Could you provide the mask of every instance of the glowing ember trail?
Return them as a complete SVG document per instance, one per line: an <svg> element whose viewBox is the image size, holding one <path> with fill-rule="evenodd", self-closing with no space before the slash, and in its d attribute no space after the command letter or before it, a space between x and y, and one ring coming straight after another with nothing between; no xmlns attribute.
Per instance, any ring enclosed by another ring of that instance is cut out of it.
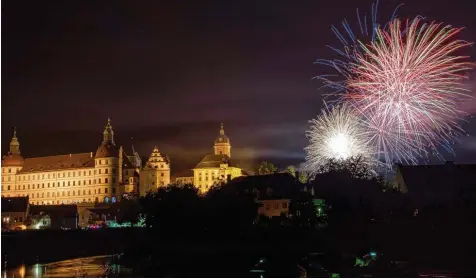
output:
<svg viewBox="0 0 476 279"><path fill-rule="evenodd" d="M372 146L376 148L377 156L390 166L395 162L415 163L421 157L431 152L441 157L437 148L443 145L449 152L454 138L462 134L463 130L458 123L464 113L457 110L456 104L470 96L462 85L466 72L471 69L472 64L466 61L467 57L451 55L456 51L471 44L466 41L452 39L462 30L439 24L420 24L420 18L407 22L404 29L399 19L391 21L387 29L377 28L375 41L368 45L360 43L363 53L355 52L357 62L351 67L352 74L347 77L346 85L347 91L344 95L344 100L348 101L366 127L366 133Z"/></svg>

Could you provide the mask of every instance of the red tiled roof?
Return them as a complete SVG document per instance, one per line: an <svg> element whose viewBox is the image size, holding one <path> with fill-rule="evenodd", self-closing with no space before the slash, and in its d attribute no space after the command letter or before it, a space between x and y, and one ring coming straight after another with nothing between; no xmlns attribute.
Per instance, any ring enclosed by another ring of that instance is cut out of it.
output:
<svg viewBox="0 0 476 279"><path fill-rule="evenodd" d="M89 168L94 167L94 157L91 156L91 153L79 153L75 154L72 154L32 158L27 158L24 162L23 167L19 173L24 173L44 171L52 171L68 169L85 168Z"/></svg>

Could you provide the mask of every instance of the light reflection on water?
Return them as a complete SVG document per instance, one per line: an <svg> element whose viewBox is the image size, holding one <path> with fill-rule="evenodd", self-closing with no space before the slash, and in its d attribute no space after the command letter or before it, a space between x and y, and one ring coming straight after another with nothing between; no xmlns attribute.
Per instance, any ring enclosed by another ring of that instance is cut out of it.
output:
<svg viewBox="0 0 476 279"><path fill-rule="evenodd" d="M4 271L3 277L14 278L38 278L42 277L47 278L74 277L78 278L91 277L121 277L129 272L129 270L119 265L113 263L114 261L113 256L97 256L91 257L79 258L45 264L37 264L28 266L24 265L12 269L8 269Z"/></svg>

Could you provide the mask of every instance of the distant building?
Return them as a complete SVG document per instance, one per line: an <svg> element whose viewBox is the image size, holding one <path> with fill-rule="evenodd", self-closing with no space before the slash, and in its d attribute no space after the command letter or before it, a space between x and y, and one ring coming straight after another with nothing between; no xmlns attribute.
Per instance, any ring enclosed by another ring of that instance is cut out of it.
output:
<svg viewBox="0 0 476 279"><path fill-rule="evenodd" d="M79 219L80 219L78 210L78 206L74 204L68 205L31 205L31 229L78 229L80 224Z"/></svg>
<svg viewBox="0 0 476 279"><path fill-rule="evenodd" d="M193 184L198 188L201 193L207 192L210 188L212 186L219 183L226 182L243 175L242 169L231 160L231 146L230 139L225 134L223 124L221 124L219 135L216 139L214 145L214 155L206 155L194 169L193 167Z"/></svg>
<svg viewBox="0 0 476 279"><path fill-rule="evenodd" d="M148 160L143 168L140 173L140 195L143 196L148 192L157 189L157 188L166 186L170 184L170 161L168 157L160 153L158 148L155 146Z"/></svg>
<svg viewBox="0 0 476 279"><path fill-rule="evenodd" d="M22 229L26 229L25 223L26 223L28 218L30 209L29 204L29 197L10 197L6 198L1 198L1 211L2 229L14 230L18 228Z"/></svg>
<svg viewBox="0 0 476 279"><path fill-rule="evenodd" d="M440 204L468 198L472 195L469 193L476 193L476 164L455 164L452 162L446 162L445 164L435 165L423 165L411 166L397 165L396 170L396 185L398 189L404 193L407 193L414 204L419 205Z"/></svg>
<svg viewBox="0 0 476 279"><path fill-rule="evenodd" d="M20 152L19 143L15 128L10 145L10 150L2 159L2 197L29 197L29 202L36 205L47 204L69 204L85 202L114 202L120 199L123 194L129 192L137 192L138 180L138 165L140 161L134 160L133 164L123 150L122 146L117 147L114 140L114 132L109 118L103 134L103 140L95 152L60 155L24 159ZM139 157L135 153L133 157Z"/></svg>
<svg viewBox="0 0 476 279"><path fill-rule="evenodd" d="M301 190L299 182L290 173L277 173L273 174L253 176L241 177L235 179L226 186L236 191L243 191L252 194L260 205L258 209L258 214L268 217L277 217L288 214L291 201Z"/></svg>
<svg viewBox="0 0 476 279"><path fill-rule="evenodd" d="M175 180L175 184L180 185L192 185L194 184L194 180L193 171L191 170L187 170L185 171L180 173L176 175Z"/></svg>

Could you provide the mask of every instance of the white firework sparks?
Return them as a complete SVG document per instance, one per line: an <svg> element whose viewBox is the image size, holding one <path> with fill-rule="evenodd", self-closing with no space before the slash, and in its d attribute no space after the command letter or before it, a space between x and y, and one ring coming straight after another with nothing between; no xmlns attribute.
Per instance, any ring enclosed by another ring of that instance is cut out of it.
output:
<svg viewBox="0 0 476 279"><path fill-rule="evenodd" d="M373 153L368 143L368 137L364 134L364 130L361 123L350 108L345 103L341 106L336 106L329 110L323 109L321 115L317 118L310 121L311 125L310 130L306 131L306 135L311 143L305 148L307 169L312 172L316 172L332 160L343 161L353 158L359 157L364 158L367 163L371 165Z"/></svg>

